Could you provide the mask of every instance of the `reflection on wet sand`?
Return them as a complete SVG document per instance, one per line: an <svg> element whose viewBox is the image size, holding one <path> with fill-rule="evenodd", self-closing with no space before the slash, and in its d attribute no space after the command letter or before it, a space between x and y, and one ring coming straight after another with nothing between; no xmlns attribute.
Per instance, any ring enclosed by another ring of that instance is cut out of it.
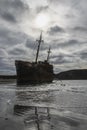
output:
<svg viewBox="0 0 87 130"><path fill-rule="evenodd" d="M58 109L53 107L52 106L53 103L55 99L51 92L43 91L45 92L37 91L39 92L31 91L33 92L27 91L16 91L16 99L14 107L14 115L19 116L23 119L24 124L25 128L24 130L56 130L62 130L60 129L67 130L82 130L83 127L83 130L86 130L87 126L87 125L83 125L87 123L87 117L86 120L78 118L80 116L78 115L74 117L70 116L70 113L67 113L62 111L58 111ZM46 103L47 101L47 105Z"/></svg>
<svg viewBox="0 0 87 130"><path fill-rule="evenodd" d="M75 117L73 118L69 116L65 116L69 114L65 113L63 114L60 112L59 114L58 111L55 109L51 108L47 107L48 108L44 107L44 108L32 106L29 107L28 105L28 107L16 105L15 107L14 105L14 113L17 115L19 115L19 112L22 117L23 115L23 114L27 113L27 116L24 116L24 121L23 119L25 127L29 129L28 130L34 129L37 130L57 130L57 129L61 130L62 127L63 129L64 130L79 130L77 129L81 130L81 124L87 123L84 120L84 119L81 120ZM86 124L85 127L83 127L84 129L82 130L86 130L85 128L87 128Z"/></svg>
<svg viewBox="0 0 87 130"><path fill-rule="evenodd" d="M26 86L20 87L22 86L17 86L13 83L1 84L0 87L0 130L87 130L87 104L87 81L83 82L84 81L79 81L80 83L76 81L72 84L70 86L70 81L64 81L69 83L67 85L63 87L58 84L60 82L55 81L55 83L51 84L36 86ZM72 90L78 91L78 93L73 91L73 93ZM76 87L77 82L78 84ZM84 91L85 93L81 92Z"/></svg>
<svg viewBox="0 0 87 130"><path fill-rule="evenodd" d="M31 125L31 128L35 127L35 129L41 130L44 123L44 125L49 125L50 117L50 108L45 106L46 107L39 107L36 102L39 100L40 102L40 100L44 102L45 100L49 102L50 102L50 99L52 103L52 99L49 98L53 96L49 94L52 94L49 92L35 92L37 93L33 92L24 91L20 92L22 91L16 91L16 97L17 97L14 107L14 113L15 115L23 117L23 119L25 126L28 126L30 128ZM28 101L26 100L30 101L29 100L31 101L32 100L34 106L31 105L30 102L27 104L25 103L27 105L24 105L24 102Z"/></svg>

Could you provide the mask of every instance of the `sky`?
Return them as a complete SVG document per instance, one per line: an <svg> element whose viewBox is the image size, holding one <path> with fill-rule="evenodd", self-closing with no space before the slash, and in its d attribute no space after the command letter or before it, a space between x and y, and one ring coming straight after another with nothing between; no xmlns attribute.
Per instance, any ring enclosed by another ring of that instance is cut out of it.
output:
<svg viewBox="0 0 87 130"><path fill-rule="evenodd" d="M40 48L39 59L37 60L46 60L47 56L47 51L50 45L51 49L50 60L51 61L49 62L53 64L55 73L72 69L87 69L87 0L35 0L0 0L0 74L16 74L15 67L15 60L22 60L35 61L36 52L38 44L36 41L39 37L42 30L43 33L43 37L44 43L42 43Z"/></svg>

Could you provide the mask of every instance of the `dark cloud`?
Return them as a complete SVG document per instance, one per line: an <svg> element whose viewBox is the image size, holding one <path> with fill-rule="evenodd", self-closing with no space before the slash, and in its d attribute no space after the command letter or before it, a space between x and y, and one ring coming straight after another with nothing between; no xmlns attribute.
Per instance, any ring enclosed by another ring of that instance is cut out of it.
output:
<svg viewBox="0 0 87 130"><path fill-rule="evenodd" d="M36 13L45 12L47 12L49 10L49 6L40 6L36 8Z"/></svg>
<svg viewBox="0 0 87 130"><path fill-rule="evenodd" d="M35 44L36 40L35 42L31 37L30 39L28 38L25 45L26 45L26 47L33 49L37 48L36 47L36 42Z"/></svg>
<svg viewBox="0 0 87 130"><path fill-rule="evenodd" d="M87 48L85 49L83 49L75 53L75 56L80 58L81 60L85 60L86 62L87 58Z"/></svg>
<svg viewBox="0 0 87 130"><path fill-rule="evenodd" d="M9 54L12 56L12 55L17 56L22 55L26 55L26 51L22 48L13 48L10 52L9 50Z"/></svg>
<svg viewBox="0 0 87 130"><path fill-rule="evenodd" d="M15 23L17 22L14 16L11 14L7 12L4 12L4 14L3 12L1 16L3 16L1 17L8 21Z"/></svg>
<svg viewBox="0 0 87 130"><path fill-rule="evenodd" d="M64 46L68 46L79 45L81 43L79 41L75 39L70 39L72 40L68 40L68 41L64 43Z"/></svg>
<svg viewBox="0 0 87 130"><path fill-rule="evenodd" d="M0 58L8 57L8 54L5 49L0 48Z"/></svg>
<svg viewBox="0 0 87 130"><path fill-rule="evenodd" d="M48 32L50 35L55 35L57 33L64 33L65 32L64 29L56 25L52 27L50 27L50 30L49 28Z"/></svg>
<svg viewBox="0 0 87 130"><path fill-rule="evenodd" d="M63 42L58 42L58 39L57 41L53 40L52 43L51 47L54 49L58 48L59 51L59 48L63 48L61 49L68 48L75 47L77 44L79 48L79 45L82 43L75 39L71 39Z"/></svg>
<svg viewBox="0 0 87 130"><path fill-rule="evenodd" d="M17 44L10 48L8 48L8 52L9 56L15 58L13 59L17 58L15 59L21 59L19 58L24 59L25 58L26 60L27 57L32 58L33 56L33 52L35 48L36 50L35 46L35 42L33 42L32 37L28 38L30 37L25 37L27 38L23 41L22 42L22 43ZM28 39L27 41L25 40Z"/></svg>
<svg viewBox="0 0 87 130"><path fill-rule="evenodd" d="M87 51L85 52L81 52L80 55L81 59L86 59L87 61Z"/></svg>
<svg viewBox="0 0 87 130"><path fill-rule="evenodd" d="M0 74L14 74L15 73L15 69L14 64L9 63L12 62L8 59L0 57Z"/></svg>
<svg viewBox="0 0 87 130"><path fill-rule="evenodd" d="M38 43L38 41L34 39L30 38L31 39L27 38L29 39L27 40L25 45L27 45L25 46L33 50L37 51ZM49 46L45 43L43 41L40 46L40 50L42 51L47 50Z"/></svg>
<svg viewBox="0 0 87 130"><path fill-rule="evenodd" d="M79 26L77 26L72 29L75 31L82 31L87 32L87 28L85 27Z"/></svg>
<svg viewBox="0 0 87 130"><path fill-rule="evenodd" d="M24 17L23 16L26 11L29 11L29 6L22 1L20 0L1 0L0 3L0 16L5 20L9 22L13 22L14 23L18 21L20 21L18 20L22 18L20 17Z"/></svg>
<svg viewBox="0 0 87 130"><path fill-rule="evenodd" d="M14 45L18 44L23 43L27 36L26 34L25 36L25 34L21 32L17 32L13 30L2 27L0 27L0 47L5 48L9 47L10 45Z"/></svg>
<svg viewBox="0 0 87 130"><path fill-rule="evenodd" d="M51 60L52 60L54 64L63 64L72 63L73 61L73 56L64 54L65 53L60 53L54 56L51 56Z"/></svg>
<svg viewBox="0 0 87 130"><path fill-rule="evenodd" d="M69 13L68 13L64 16L68 19L73 19L75 16L75 14Z"/></svg>

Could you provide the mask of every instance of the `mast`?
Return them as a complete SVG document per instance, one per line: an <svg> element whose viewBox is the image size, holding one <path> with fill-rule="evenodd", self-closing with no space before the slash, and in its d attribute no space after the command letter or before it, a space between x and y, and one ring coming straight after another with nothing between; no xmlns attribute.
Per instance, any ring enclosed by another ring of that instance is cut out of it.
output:
<svg viewBox="0 0 87 130"><path fill-rule="evenodd" d="M49 47L47 59L47 63L49 61L49 57L51 52L50 49L52 48Z"/></svg>
<svg viewBox="0 0 87 130"><path fill-rule="evenodd" d="M37 40L38 42L38 46L36 55L36 59L35 62L37 63L39 53L41 42L43 42L42 37L42 32L41 32L39 40Z"/></svg>

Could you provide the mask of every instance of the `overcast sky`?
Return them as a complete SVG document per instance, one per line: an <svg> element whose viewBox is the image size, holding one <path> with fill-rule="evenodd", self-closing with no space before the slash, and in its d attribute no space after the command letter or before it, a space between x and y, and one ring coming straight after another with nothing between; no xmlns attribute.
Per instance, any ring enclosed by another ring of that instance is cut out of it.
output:
<svg viewBox="0 0 87 130"><path fill-rule="evenodd" d="M71 69L83 68L87 69L87 0L0 0L0 74L15 74L15 68L14 61L18 59L23 60L25 60L34 61L37 47L36 39L38 39L40 34L41 30L43 30L43 37L44 43L41 44L41 50L39 56L39 60L45 60L47 56L47 51L49 47L50 46L51 46L51 50L50 61L54 66L54 72L58 72Z"/></svg>

